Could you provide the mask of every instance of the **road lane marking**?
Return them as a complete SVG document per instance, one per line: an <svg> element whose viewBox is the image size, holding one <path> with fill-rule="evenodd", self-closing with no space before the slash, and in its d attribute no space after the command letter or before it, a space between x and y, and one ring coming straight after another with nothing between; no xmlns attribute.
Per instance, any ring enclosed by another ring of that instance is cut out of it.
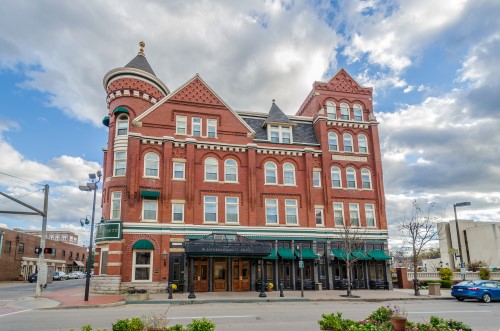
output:
<svg viewBox="0 0 500 331"><path fill-rule="evenodd" d="M218 319L227 318L254 318L258 316L252 315L221 315L219 316L197 316L177 317L169 317L166 319L170 320L174 320L193 319L200 319L204 317L204 318L211 319L220 318Z"/></svg>
<svg viewBox="0 0 500 331"><path fill-rule="evenodd" d="M13 312L0 315L0 319L2 317L16 314L28 311L30 311L33 309L28 309L24 310L18 311Z"/></svg>
<svg viewBox="0 0 500 331"><path fill-rule="evenodd" d="M446 313L491 313L491 311L479 311L475 310L469 311L458 311L454 310L452 311L439 311L421 312L408 312L408 314L429 314Z"/></svg>

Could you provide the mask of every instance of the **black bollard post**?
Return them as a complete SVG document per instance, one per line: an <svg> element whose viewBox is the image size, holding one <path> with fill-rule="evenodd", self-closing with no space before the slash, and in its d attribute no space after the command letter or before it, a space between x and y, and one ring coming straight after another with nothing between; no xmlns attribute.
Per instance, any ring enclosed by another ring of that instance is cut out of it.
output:
<svg viewBox="0 0 500 331"><path fill-rule="evenodd" d="M172 283L169 283L168 287L168 291L169 295L168 294L168 299L173 299L173 290Z"/></svg>
<svg viewBox="0 0 500 331"><path fill-rule="evenodd" d="M281 282L279 283L280 293L280 297L284 297L283 288L283 283Z"/></svg>

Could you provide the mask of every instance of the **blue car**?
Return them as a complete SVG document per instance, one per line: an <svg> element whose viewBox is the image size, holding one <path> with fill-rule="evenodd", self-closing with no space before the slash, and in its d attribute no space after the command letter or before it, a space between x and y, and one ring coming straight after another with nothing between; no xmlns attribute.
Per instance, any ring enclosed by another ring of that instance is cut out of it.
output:
<svg viewBox="0 0 500 331"><path fill-rule="evenodd" d="M467 298L474 299L488 303L494 300L500 300L500 282L487 280L473 280L469 281L464 281L456 285L452 286L451 291L451 295L457 299L457 300L462 301Z"/></svg>

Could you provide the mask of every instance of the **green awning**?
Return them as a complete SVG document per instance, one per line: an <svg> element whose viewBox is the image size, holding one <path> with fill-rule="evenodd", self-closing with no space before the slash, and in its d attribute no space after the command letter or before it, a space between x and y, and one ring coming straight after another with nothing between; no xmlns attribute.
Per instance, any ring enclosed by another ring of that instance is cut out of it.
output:
<svg viewBox="0 0 500 331"><path fill-rule="evenodd" d="M314 252L312 248L303 248L302 251L302 258L303 260L308 259L317 259L318 257ZM300 252L299 250L295 250L295 255L300 258Z"/></svg>
<svg viewBox="0 0 500 331"><path fill-rule="evenodd" d="M126 108L122 107L117 107L113 112L114 115L117 115L123 113L129 114L129 112Z"/></svg>
<svg viewBox="0 0 500 331"><path fill-rule="evenodd" d="M134 244L132 249L135 250L154 250L154 246L150 241L146 240L143 239L138 241Z"/></svg>
<svg viewBox="0 0 500 331"><path fill-rule="evenodd" d="M344 250L340 249L332 249L331 252L332 255L337 258L342 260L346 260L347 258L346 252Z"/></svg>
<svg viewBox="0 0 500 331"><path fill-rule="evenodd" d="M283 259L295 259L295 256L293 250L289 248L278 248L278 255Z"/></svg>
<svg viewBox="0 0 500 331"><path fill-rule="evenodd" d="M354 259L355 258L359 260L370 260L371 258L367 253L365 250L353 250L351 253L351 257L352 255Z"/></svg>
<svg viewBox="0 0 500 331"><path fill-rule="evenodd" d="M368 250L368 255L375 260L391 260L391 257L386 254L385 251L381 250L370 250L369 252Z"/></svg>
<svg viewBox="0 0 500 331"><path fill-rule="evenodd" d="M107 126L108 127L109 127L109 123L110 119L109 116L105 116L102 121L103 125Z"/></svg>
<svg viewBox="0 0 500 331"><path fill-rule="evenodd" d="M264 257L264 259L273 260L277 260L278 258L278 257L274 248L271 248L271 252L268 256Z"/></svg>
<svg viewBox="0 0 500 331"><path fill-rule="evenodd" d="M154 199L158 199L160 197L160 193L159 191L141 190L141 197L145 198Z"/></svg>

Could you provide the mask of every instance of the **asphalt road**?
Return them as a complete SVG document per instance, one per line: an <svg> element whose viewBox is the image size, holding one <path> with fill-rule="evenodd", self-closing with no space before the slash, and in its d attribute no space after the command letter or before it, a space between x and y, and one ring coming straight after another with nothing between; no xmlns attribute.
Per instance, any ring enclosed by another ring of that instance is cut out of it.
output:
<svg viewBox="0 0 500 331"><path fill-rule="evenodd" d="M31 296L35 296L36 282L32 283L25 282L27 283L17 283L4 284L0 286L0 300L16 300L22 297ZM73 288L76 287L81 287L85 286L85 279L70 279L68 280L59 281L55 281L51 284L48 284L46 288L42 289L42 293L48 293L60 290ZM2 330L1 326L0 330Z"/></svg>
<svg viewBox="0 0 500 331"><path fill-rule="evenodd" d="M342 312L344 317L360 320L367 316L372 311L388 302L346 302L322 301L318 302L239 303L226 303L179 305L172 306L151 304L129 305L105 308L33 310L14 313L0 317L0 330L4 331L15 330L35 330L40 331L47 330L80 330L83 325L90 324L95 328L111 330L112 323L121 318L146 316L152 313L165 314L171 321L171 325L177 323L185 325L194 318L206 317L215 321L217 331L239 330L304 331L319 330L317 322L323 313ZM460 302L453 300L415 300L393 302L404 307L408 314L409 321L428 321L431 315L460 320L471 326L476 331L500 331L500 302L487 304L471 301Z"/></svg>

